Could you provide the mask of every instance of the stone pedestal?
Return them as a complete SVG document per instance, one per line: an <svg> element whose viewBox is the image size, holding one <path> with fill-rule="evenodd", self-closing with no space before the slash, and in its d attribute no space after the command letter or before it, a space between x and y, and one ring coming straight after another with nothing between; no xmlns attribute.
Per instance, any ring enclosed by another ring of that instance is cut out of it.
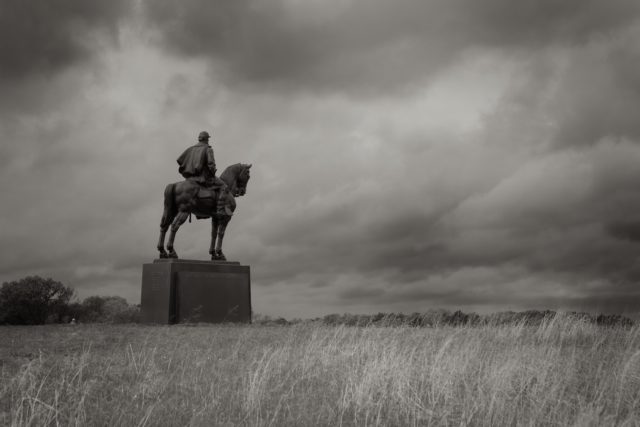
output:
<svg viewBox="0 0 640 427"><path fill-rule="evenodd" d="M251 322L250 268L235 262L186 260L178 259L157 259L152 263L143 264L141 299L142 322L147 323L156 323L169 324L181 322Z"/></svg>

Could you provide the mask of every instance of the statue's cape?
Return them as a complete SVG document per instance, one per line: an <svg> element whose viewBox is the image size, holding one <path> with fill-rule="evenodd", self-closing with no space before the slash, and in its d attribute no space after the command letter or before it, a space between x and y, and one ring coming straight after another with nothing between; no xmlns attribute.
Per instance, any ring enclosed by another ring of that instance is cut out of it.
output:
<svg viewBox="0 0 640 427"><path fill-rule="evenodd" d="M178 157L177 162L179 165L179 173L186 178L196 176L200 176L205 168L207 167L207 160L206 155L207 149L212 148L207 144L199 143L188 148Z"/></svg>

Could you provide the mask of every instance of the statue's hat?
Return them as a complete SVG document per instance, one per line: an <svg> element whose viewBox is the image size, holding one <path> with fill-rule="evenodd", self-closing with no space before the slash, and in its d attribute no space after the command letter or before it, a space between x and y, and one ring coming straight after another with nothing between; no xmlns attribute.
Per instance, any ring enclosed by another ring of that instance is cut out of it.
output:
<svg viewBox="0 0 640 427"><path fill-rule="evenodd" d="M201 131L198 136L198 140L209 139L210 137L209 133L206 131Z"/></svg>

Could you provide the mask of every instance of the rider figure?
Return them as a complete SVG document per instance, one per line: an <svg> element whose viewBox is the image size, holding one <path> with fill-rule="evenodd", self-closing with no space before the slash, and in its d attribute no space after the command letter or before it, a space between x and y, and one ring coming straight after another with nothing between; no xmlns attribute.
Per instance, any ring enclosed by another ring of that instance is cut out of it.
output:
<svg viewBox="0 0 640 427"><path fill-rule="evenodd" d="M186 179L197 183L202 187L213 191L218 190L217 209L217 214L225 214L225 199L227 188L226 183L216 176L216 167L213 149L208 143L210 136L208 132L202 131L198 136L198 143L188 148L181 154L177 160L179 167L179 173Z"/></svg>

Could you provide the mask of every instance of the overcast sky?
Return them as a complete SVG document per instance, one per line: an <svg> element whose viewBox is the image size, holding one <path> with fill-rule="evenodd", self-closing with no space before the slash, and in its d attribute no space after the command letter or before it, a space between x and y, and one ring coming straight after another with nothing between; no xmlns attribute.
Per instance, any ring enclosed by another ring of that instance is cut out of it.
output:
<svg viewBox="0 0 640 427"><path fill-rule="evenodd" d="M254 312L287 318L320 316L331 313L412 312L440 308L485 312L498 310L557 309L632 313L640 310L640 3L636 0L235 0L1 1L0 16L0 283L35 274L56 279L75 288L79 296L118 295L139 303L142 265L155 259L164 185L180 180L175 159L204 130L210 131L219 169L238 162L253 163L252 178L227 231L224 250L228 258L251 266ZM210 221L186 222L175 240L181 258L208 259Z"/></svg>

